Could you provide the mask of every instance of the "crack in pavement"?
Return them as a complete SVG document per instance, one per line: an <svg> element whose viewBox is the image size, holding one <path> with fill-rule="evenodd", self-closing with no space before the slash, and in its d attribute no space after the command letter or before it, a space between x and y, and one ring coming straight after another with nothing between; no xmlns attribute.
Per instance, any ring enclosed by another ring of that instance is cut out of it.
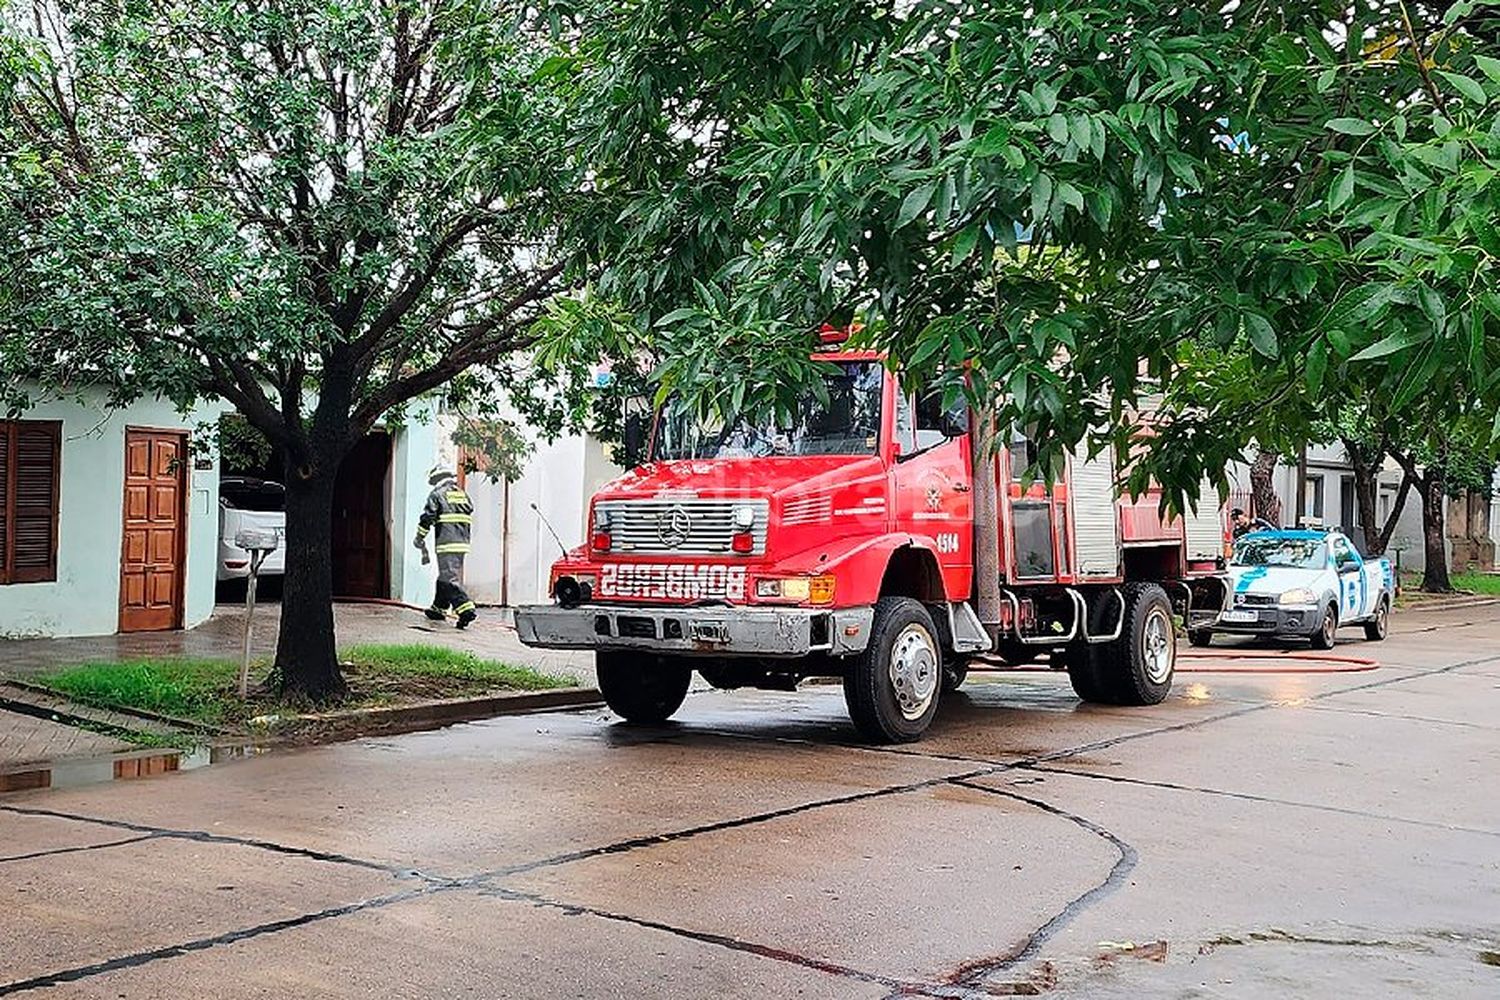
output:
<svg viewBox="0 0 1500 1000"><path fill-rule="evenodd" d="M1017 949L1003 955L966 962L950 975L949 981L963 985L973 985L998 972L1009 970L1034 957L1046 943L1083 911L1120 888L1139 862L1139 854L1133 846L1102 825L1039 799L965 780L955 779L952 784L982 792L1019 801L1066 820L1111 844L1119 855L1105 879L1074 898L1044 924L1028 936Z"/></svg>
<svg viewBox="0 0 1500 1000"><path fill-rule="evenodd" d="M381 907L435 891L427 887L303 914L186 942L143 951L9 983L0 983L0 997L65 984L105 973L137 967L158 961L258 937L365 910Z"/></svg>
<svg viewBox="0 0 1500 1000"><path fill-rule="evenodd" d="M74 846L44 850L23 854L0 857L0 864L23 861L66 854L85 852L127 845L158 838L159 834L148 833L132 837L95 844Z"/></svg>
<svg viewBox="0 0 1500 1000"><path fill-rule="evenodd" d="M252 847L276 853L353 866L425 882L421 888L312 912L221 934L0 985L0 996L77 980L293 928L444 891L477 888L499 889L494 880L599 856L620 853L718 831L739 828L814 810L950 784L1017 799L1069 820L1115 844L1122 856L1104 882L1091 888L1030 935L1016 954L965 964L956 975L972 975L974 969L985 969L980 978L1027 960L1081 910L1116 889L1136 863L1136 851L1099 824L1035 799L973 783L973 779L1018 770L1040 770L1039 765L1136 740L1189 730L1288 705L1282 701L1249 705L1197 720L1149 729L1006 762L887 748L841 746L837 748L984 765L964 773L904 783L655 835L643 836L461 878L443 878L336 853L289 846L251 838L158 827L32 807L0 805L0 811L78 821L155 836ZM1311 695L1298 704L1374 689L1499 661L1498 654ZM897 997L923 991L932 996L974 996L968 983L923 985L875 977L865 981L895 987ZM774 950L724 937L661 925L654 929L691 936L706 943L774 957ZM788 960L832 974L845 975L845 967L783 952ZM595 914L607 919L635 920L602 910ZM812 743L806 740L773 736L773 742ZM847 974L857 979L875 975L848 968ZM710 730L708 735L740 735Z"/></svg>
<svg viewBox="0 0 1500 1000"><path fill-rule="evenodd" d="M283 845L270 841L202 831L170 828L33 807L0 805L0 811L20 815L61 819L131 831L148 835L139 839L157 838L185 840L195 842L243 846L322 862L345 865L376 871L399 878L412 878L439 883L447 881L440 877L430 876L416 869L398 867L336 853Z"/></svg>
<svg viewBox="0 0 1500 1000"><path fill-rule="evenodd" d="M1414 826L1446 832L1454 832L1500 838L1500 831L1389 815L1345 807L1293 800L1237 791L1086 771L1036 765L1028 765L1024 770L1042 773L1104 781L1113 783L1221 797L1256 803L1304 809L1384 822Z"/></svg>

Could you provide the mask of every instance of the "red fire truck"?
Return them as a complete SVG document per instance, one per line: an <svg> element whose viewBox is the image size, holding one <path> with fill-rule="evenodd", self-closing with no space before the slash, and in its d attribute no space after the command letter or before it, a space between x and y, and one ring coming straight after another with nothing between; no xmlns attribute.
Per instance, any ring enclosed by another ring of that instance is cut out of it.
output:
<svg viewBox="0 0 1500 1000"><path fill-rule="evenodd" d="M961 685L970 666L1004 669L1041 659L1068 672L1076 693L1086 701L1126 705L1157 704L1171 689L1176 652L1175 614L1189 626L1211 624L1226 601L1223 518L1219 509L1163 521L1156 496L1117 499L1112 458L1073 455L1059 483L1022 485L1028 441L1020 434L997 451L992 465L998 489L1000 605L996 621L982 622L977 611L972 446L965 411L944 411L941 398L909 395L875 353L832 351L814 356L827 364L826 393L807 393L786 427L735 418L707 423L664 409L655 420L646 463L606 486L591 502L589 539L551 568L551 604L519 608L515 619L521 640L534 647L595 650L599 685L610 708L628 720L659 723L681 707L695 669L714 687L792 690L807 677L842 677L849 714L863 737L878 742L915 740L929 727L943 692Z"/></svg>

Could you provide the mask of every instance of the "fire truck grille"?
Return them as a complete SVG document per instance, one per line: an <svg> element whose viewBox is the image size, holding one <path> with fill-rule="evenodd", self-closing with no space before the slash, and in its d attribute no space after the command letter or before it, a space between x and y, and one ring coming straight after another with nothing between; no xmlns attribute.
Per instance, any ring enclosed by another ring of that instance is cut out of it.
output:
<svg viewBox="0 0 1500 1000"><path fill-rule="evenodd" d="M608 517L613 552L623 553L706 555L733 554L734 510L748 506L755 512L750 532L753 540L752 552L739 554L760 554L765 551L769 512L767 500L684 500L599 501L595 509Z"/></svg>

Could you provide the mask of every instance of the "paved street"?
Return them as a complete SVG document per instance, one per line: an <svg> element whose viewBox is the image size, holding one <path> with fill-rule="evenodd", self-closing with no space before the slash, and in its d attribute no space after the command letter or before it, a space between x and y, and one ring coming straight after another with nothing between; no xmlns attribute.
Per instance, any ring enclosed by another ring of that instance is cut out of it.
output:
<svg viewBox="0 0 1500 1000"><path fill-rule="evenodd" d="M854 746L837 687L811 686L794 695L695 693L674 727L633 731L596 712L517 717L422 734L275 754L166 777L0 799L0 995L103 998L210 997L756 998L975 997L1041 992L1060 997L1497 997L1500 985L1500 613L1490 608L1399 615L1385 644L1345 643L1338 653L1380 657L1380 669L1345 673L1185 673L1170 702L1151 710L1081 708L1062 678L1043 674L979 676L946 703L927 741L881 751Z"/></svg>

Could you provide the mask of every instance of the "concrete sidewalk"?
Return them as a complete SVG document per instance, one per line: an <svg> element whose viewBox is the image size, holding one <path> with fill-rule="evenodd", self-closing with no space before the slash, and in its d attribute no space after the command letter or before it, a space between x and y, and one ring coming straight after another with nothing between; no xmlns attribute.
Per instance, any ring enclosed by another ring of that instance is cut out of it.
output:
<svg viewBox="0 0 1500 1000"><path fill-rule="evenodd" d="M342 604L335 607L336 632L340 648L362 643L419 643L466 651L479 657L574 678L585 687L595 684L592 655L531 649L522 645L501 610L484 610L480 619L464 632L447 623L431 623L419 612L387 605ZM227 659L239 658L244 624L244 607L221 603L209 621L195 629L176 632L138 633L86 638L0 640L0 675L25 679L68 665L154 656L182 656ZM256 658L267 659L274 655L278 630L279 604L271 603L257 607L253 651Z"/></svg>

